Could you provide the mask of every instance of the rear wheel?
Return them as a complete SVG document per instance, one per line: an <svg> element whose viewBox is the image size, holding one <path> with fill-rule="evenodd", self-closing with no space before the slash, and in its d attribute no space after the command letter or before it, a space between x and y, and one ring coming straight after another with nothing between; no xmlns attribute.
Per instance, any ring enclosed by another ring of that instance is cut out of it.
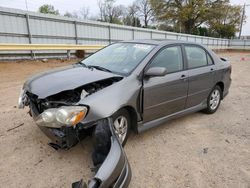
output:
<svg viewBox="0 0 250 188"><path fill-rule="evenodd" d="M118 111L112 116L113 118L113 124L115 132L116 133L118 137L120 142L122 145L123 146L125 145L128 137L131 125L131 120L128 111L124 109L122 109Z"/></svg>
<svg viewBox="0 0 250 188"><path fill-rule="evenodd" d="M212 114L217 111L217 110L219 107L221 100L222 96L222 92L220 87L217 84L209 95L207 99L207 108L203 111L208 114Z"/></svg>

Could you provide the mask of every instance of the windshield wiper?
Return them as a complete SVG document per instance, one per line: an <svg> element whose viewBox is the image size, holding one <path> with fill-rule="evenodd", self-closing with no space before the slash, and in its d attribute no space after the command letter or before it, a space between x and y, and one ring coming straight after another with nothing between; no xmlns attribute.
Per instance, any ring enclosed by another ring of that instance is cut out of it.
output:
<svg viewBox="0 0 250 188"><path fill-rule="evenodd" d="M102 71L108 72L111 72L112 74L112 71L106 68L100 66L94 65L90 65L86 67L90 68L94 68Z"/></svg>
<svg viewBox="0 0 250 188"><path fill-rule="evenodd" d="M87 65L82 62L77 63L81 65L83 65L81 66L91 69L89 68L94 68L99 70L107 72L111 72L112 74L112 71L106 68L100 66L94 65Z"/></svg>
<svg viewBox="0 0 250 188"><path fill-rule="evenodd" d="M81 61L77 63L81 65L84 67L88 68L88 66L82 62Z"/></svg>

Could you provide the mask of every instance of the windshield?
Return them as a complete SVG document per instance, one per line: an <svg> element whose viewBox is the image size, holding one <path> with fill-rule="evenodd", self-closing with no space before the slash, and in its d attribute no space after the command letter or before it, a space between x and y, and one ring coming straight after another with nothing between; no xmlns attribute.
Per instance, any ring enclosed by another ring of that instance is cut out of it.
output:
<svg viewBox="0 0 250 188"><path fill-rule="evenodd" d="M100 66L105 72L105 69L111 72L117 73L119 74L126 75L132 72L135 67L143 60L154 47L154 45L145 44L127 43L117 43L109 46L99 51L87 58L81 61L82 64L83 62L86 66L90 67L99 68L101 71Z"/></svg>

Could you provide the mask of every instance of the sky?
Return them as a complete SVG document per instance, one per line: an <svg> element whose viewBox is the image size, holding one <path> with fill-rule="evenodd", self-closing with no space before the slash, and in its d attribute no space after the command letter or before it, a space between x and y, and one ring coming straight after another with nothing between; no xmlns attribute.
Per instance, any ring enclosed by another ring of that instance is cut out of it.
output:
<svg viewBox="0 0 250 188"><path fill-rule="evenodd" d="M93 16L97 15L99 10L98 9L97 0L0 0L0 6L4 7L21 9L26 10L26 6L25 1L27 1L28 9L30 11L37 11L40 6L44 4L49 4L53 5L56 9L58 9L61 14L63 14L66 12L72 12L77 11L82 7L88 7L90 12L91 16ZM246 8L246 15L247 17L246 22L243 26L242 35L250 35L250 6ZM245 3L250 5L250 0L231 0L232 5L233 4L242 5ZM116 4L127 5L132 4L133 0L116 0Z"/></svg>

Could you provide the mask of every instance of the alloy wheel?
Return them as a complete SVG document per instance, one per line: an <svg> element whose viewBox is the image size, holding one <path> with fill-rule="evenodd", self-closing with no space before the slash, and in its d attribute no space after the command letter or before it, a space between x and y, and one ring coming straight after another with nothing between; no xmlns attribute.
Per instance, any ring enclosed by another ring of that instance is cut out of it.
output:
<svg viewBox="0 0 250 188"><path fill-rule="evenodd" d="M220 97L221 99L220 92L218 89L215 89L212 93L210 97L210 99L209 104L211 109L214 110L217 108L220 102Z"/></svg>
<svg viewBox="0 0 250 188"><path fill-rule="evenodd" d="M123 143L126 137L128 129L128 122L127 118L123 116L120 116L116 118L114 122L114 128L115 132L117 135L119 139L120 143Z"/></svg>

